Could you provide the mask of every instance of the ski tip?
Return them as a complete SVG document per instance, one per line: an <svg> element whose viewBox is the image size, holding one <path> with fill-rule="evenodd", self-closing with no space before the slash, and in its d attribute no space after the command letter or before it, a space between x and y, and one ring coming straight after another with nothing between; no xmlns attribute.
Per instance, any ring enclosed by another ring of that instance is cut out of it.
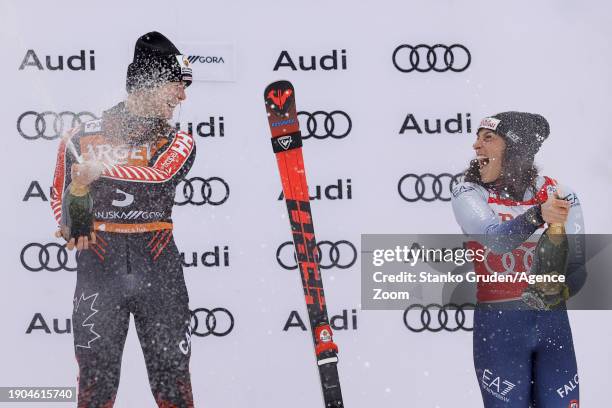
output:
<svg viewBox="0 0 612 408"><path fill-rule="evenodd" d="M264 94L264 98L268 98L269 93L271 90L280 89L284 90L289 89L293 92L294 88L291 82L287 80L279 80L269 84L265 89Z"/></svg>
<svg viewBox="0 0 612 408"><path fill-rule="evenodd" d="M266 87L264 94L265 103L268 111L279 117L285 117L288 113L295 105L295 93L292 85L289 81L281 80L272 83Z"/></svg>

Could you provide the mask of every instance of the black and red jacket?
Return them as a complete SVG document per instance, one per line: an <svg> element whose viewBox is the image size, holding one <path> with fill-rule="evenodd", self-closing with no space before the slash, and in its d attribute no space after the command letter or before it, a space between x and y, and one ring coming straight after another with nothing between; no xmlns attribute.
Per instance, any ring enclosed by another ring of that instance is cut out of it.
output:
<svg viewBox="0 0 612 408"><path fill-rule="evenodd" d="M67 133L59 145L51 196L51 206L58 224L65 224L62 210L63 196L71 181L71 166L78 161L67 147L70 140L84 160L97 160L105 167L102 176L92 184L90 189L94 205L95 230L119 233L136 233L172 229L172 212L176 186L189 170L195 158L195 142L193 136L170 127L167 122L160 119L144 118L133 115L120 103L104 113L101 119L89 121Z"/></svg>

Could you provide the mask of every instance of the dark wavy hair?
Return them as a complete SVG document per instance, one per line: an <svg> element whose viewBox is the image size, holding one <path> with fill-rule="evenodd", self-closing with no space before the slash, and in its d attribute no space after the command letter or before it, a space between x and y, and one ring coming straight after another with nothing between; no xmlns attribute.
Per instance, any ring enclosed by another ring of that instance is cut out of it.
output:
<svg viewBox="0 0 612 408"><path fill-rule="evenodd" d="M517 201L522 201L527 190L529 189L535 197L537 191L536 184L539 170L533 163L533 157L520 156L511 151L511 149L506 148L502 163L502 167L500 177L495 181L488 183L484 183L481 179L478 160L472 160L464 173L464 181L474 183L493 190L498 193L507 193L512 200Z"/></svg>

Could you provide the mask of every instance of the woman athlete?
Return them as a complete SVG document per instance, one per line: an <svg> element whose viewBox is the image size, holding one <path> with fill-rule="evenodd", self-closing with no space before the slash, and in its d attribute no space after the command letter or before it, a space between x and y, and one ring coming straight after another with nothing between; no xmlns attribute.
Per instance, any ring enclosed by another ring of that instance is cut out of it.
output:
<svg viewBox="0 0 612 408"><path fill-rule="evenodd" d="M519 112L505 112L481 120L473 147L477 156L466 171L462 181L454 187L452 203L455 216L463 232L473 240L469 245L486 250L484 261L474 264L477 275L529 273L537 240L547 224L564 223L570 247L565 283L542 282L533 285L547 296L556 296L561 300L553 310L532 310L521 298L529 283L478 283L477 290L478 303L474 315L473 352L475 369L485 408L579 408L579 389L577 367L571 331L564 301L580 289L585 279L582 211L576 195L568 187L558 185L554 179L540 175L533 163L535 155L550 132L548 122L541 115Z"/></svg>

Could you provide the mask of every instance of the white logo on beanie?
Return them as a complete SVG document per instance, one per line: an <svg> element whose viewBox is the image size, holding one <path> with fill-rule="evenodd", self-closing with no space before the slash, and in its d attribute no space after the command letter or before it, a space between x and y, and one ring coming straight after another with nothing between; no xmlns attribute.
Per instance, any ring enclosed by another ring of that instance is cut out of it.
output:
<svg viewBox="0 0 612 408"><path fill-rule="evenodd" d="M189 61L187 57L183 55L177 55L175 56L181 68L189 68L190 66Z"/></svg>
<svg viewBox="0 0 612 408"><path fill-rule="evenodd" d="M180 66L182 79L185 80L192 81L192 69L190 65L189 61L187 57L183 55L176 55L175 57L178 62L179 66Z"/></svg>
<svg viewBox="0 0 612 408"><path fill-rule="evenodd" d="M479 128L484 128L489 129L495 131L501 121L500 120L495 118L488 117L483 119L482 119L480 123Z"/></svg>
<svg viewBox="0 0 612 408"><path fill-rule="evenodd" d="M516 143L521 140L520 136L511 130L506 133L506 137L513 141L515 143Z"/></svg>

